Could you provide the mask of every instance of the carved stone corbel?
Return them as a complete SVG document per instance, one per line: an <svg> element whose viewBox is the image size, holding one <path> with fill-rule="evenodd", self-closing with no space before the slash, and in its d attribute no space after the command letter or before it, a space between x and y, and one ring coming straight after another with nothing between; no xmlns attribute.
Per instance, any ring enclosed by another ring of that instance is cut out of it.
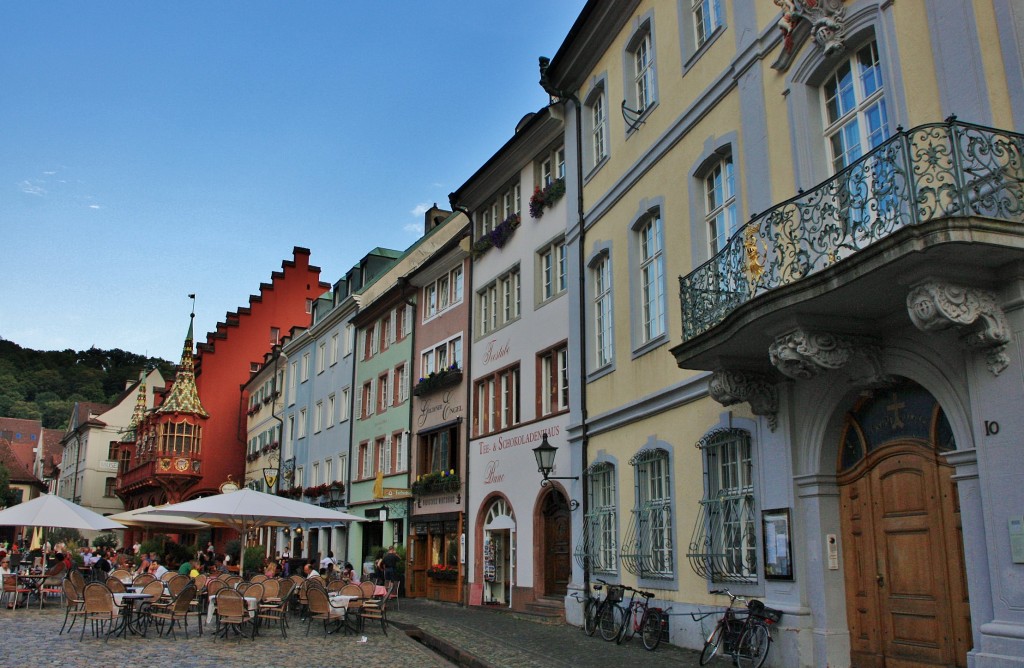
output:
<svg viewBox="0 0 1024 668"><path fill-rule="evenodd" d="M857 386L878 387L891 383L891 377L884 373L881 362L881 349L869 339L826 332L798 329L787 334L777 337L769 347L769 357L772 364L784 375L795 380L810 380L824 372L845 368L849 369L851 382Z"/></svg>
<svg viewBox="0 0 1024 668"><path fill-rule="evenodd" d="M785 376L798 380L809 380L826 371L838 369L846 365L854 353L854 343L848 338L828 332L819 332L799 329L776 338L769 347L769 357L772 364Z"/></svg>
<svg viewBox="0 0 1024 668"><path fill-rule="evenodd" d="M992 375L998 375L1008 367L1010 361L1006 351L1010 338L1009 324L1003 311L998 305L995 294L986 290L936 281L929 281L913 287L907 295L907 308L913 324L922 331L937 331L955 327L959 330L961 342L968 348L985 352L987 365Z"/></svg>
<svg viewBox="0 0 1024 668"><path fill-rule="evenodd" d="M755 415L766 416L770 428L773 432L777 425L778 398L776 388L767 375L748 371L719 369L714 371L709 382L709 395L716 401L725 407L746 401Z"/></svg>

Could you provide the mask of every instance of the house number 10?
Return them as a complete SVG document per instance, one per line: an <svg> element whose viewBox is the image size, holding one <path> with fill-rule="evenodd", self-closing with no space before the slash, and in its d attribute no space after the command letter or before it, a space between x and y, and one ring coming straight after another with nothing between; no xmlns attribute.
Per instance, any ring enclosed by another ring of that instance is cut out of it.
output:
<svg viewBox="0 0 1024 668"><path fill-rule="evenodd" d="M994 421L984 421L985 435L988 436L993 436L998 434L1000 428L998 422Z"/></svg>

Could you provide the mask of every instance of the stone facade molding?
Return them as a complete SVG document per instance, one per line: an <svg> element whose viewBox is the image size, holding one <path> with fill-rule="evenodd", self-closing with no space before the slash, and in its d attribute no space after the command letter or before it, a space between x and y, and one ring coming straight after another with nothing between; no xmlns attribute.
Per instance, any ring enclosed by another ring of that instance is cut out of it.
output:
<svg viewBox="0 0 1024 668"><path fill-rule="evenodd" d="M1010 338L1010 328L1005 314L998 304L995 294L991 291L939 281L928 281L914 286L907 295L907 307L912 322L919 330L927 332L939 331L954 327L959 330L961 341L967 348L984 352L988 368L992 374L997 376L1008 367L1010 359L1006 351Z"/></svg>
<svg viewBox="0 0 1024 668"><path fill-rule="evenodd" d="M823 331L797 329L775 339L769 347L770 362L784 375L795 380L810 380L828 371L846 368L850 373L850 381L858 386L878 387L890 383L891 379L882 369L880 347L868 339Z"/></svg>
<svg viewBox="0 0 1024 668"><path fill-rule="evenodd" d="M716 401L724 406L728 406L747 401L753 413L767 418L770 430L774 431L777 425L778 395L774 384L766 374L732 369L718 369L713 372L708 385L709 395Z"/></svg>
<svg viewBox="0 0 1024 668"><path fill-rule="evenodd" d="M845 8L842 0L774 0L775 4L782 9L782 15L777 24L783 35L783 49L779 58L771 67L781 71L788 69L797 45L809 33L826 58L845 49Z"/></svg>

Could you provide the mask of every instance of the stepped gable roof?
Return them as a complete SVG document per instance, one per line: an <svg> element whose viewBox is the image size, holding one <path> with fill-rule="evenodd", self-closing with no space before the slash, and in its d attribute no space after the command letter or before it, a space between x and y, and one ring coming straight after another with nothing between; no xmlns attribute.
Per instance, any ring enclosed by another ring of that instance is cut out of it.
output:
<svg viewBox="0 0 1024 668"><path fill-rule="evenodd" d="M195 315L193 311L190 317L190 323L181 358L172 387L157 412L162 414L173 413L195 414L205 418L210 416L201 404L195 382L193 351L193 327Z"/></svg>
<svg viewBox="0 0 1024 668"><path fill-rule="evenodd" d="M34 450L39 444L38 440L42 431L42 426L39 420L12 418L0 418L0 438L6 439L12 451L26 469L31 472L34 468L35 455Z"/></svg>
<svg viewBox="0 0 1024 668"><path fill-rule="evenodd" d="M229 330L240 326L243 318L251 315L253 305L263 302L263 294L275 290L275 282L285 280L287 269L293 269L299 265L295 258L301 255L309 256L311 251L307 248L295 246L293 250L293 259L282 261L282 269L272 271L270 282L260 282L260 295L249 295L249 306L240 307L235 311L227 311L223 320L217 323L213 331L207 333L205 342L198 342L196 348L199 354L196 363L201 374L202 358L202 353L213 353L216 348L216 341L228 339L230 334ZM306 263L306 272L318 275L321 271L320 267ZM318 279L318 284L323 291L330 290L331 284Z"/></svg>

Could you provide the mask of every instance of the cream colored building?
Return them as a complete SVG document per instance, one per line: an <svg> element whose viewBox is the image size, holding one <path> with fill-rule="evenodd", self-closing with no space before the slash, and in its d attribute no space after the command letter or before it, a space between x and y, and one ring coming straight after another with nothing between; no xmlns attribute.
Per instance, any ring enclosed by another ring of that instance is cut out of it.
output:
<svg viewBox="0 0 1024 668"><path fill-rule="evenodd" d="M725 587L783 611L767 666L1018 666L1024 664L1024 496L1020 450L1021 358L1024 176L1024 6L1014 1L660 0L637 2L589 1L551 63L542 62L542 85L565 105L569 200L582 191L581 214L570 218L566 235L574 274L569 349L573 354L569 435L588 489L571 590L597 578L637 585L674 610L668 624L671 643L700 648L708 628L686 615L726 603L710 592Z"/></svg>

